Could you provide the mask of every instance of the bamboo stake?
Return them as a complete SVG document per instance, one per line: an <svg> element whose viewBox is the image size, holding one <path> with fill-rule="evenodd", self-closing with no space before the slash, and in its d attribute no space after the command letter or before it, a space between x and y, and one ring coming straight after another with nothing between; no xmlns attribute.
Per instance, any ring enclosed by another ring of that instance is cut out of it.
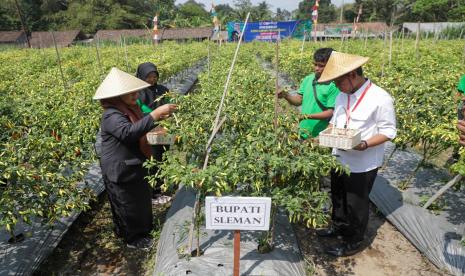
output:
<svg viewBox="0 0 465 276"><path fill-rule="evenodd" d="M416 40L415 45L416 57L418 60L419 56L419 49L420 33L420 22L418 22L417 29Z"/></svg>
<svg viewBox="0 0 465 276"><path fill-rule="evenodd" d="M390 31L390 38L389 53L389 67L391 67L392 56L393 44L393 33L394 32Z"/></svg>
<svg viewBox="0 0 465 276"><path fill-rule="evenodd" d="M367 48L368 34L368 30L365 34L365 42L364 47L364 51L365 53Z"/></svg>
<svg viewBox="0 0 465 276"><path fill-rule="evenodd" d="M208 39L208 64L207 66L208 70L208 81L210 81L210 66L211 58L210 43L210 39Z"/></svg>
<svg viewBox="0 0 465 276"><path fill-rule="evenodd" d="M274 118L273 123L275 131L277 134L278 124L278 111L279 97L278 99L279 89L279 38L276 42L276 57L275 68L276 72L275 81L275 93L274 112Z"/></svg>
<svg viewBox="0 0 465 276"><path fill-rule="evenodd" d="M63 84L64 92L66 92L67 88L65 80L64 75L62 68L61 60L58 49L54 33L53 31L51 32L54 44L55 49L56 51L57 59L59 66L59 68Z"/></svg>
<svg viewBox="0 0 465 276"><path fill-rule="evenodd" d="M127 47L124 36L122 35L121 34L121 39L122 43L124 46L125 57L126 63L126 69L128 73L129 71L129 67L128 58Z"/></svg>
<svg viewBox="0 0 465 276"><path fill-rule="evenodd" d="M98 40L97 40L95 44L97 59L99 67L100 72L100 76L104 75L103 74L103 69L100 57L99 51Z"/></svg>
<svg viewBox="0 0 465 276"><path fill-rule="evenodd" d="M402 42L401 47L403 53L404 50L404 44L405 30L406 29L402 28Z"/></svg>
<svg viewBox="0 0 465 276"><path fill-rule="evenodd" d="M302 63L303 56L304 46L306 38L306 31L304 31L304 35L300 51L300 56L299 67L301 67Z"/></svg>
<svg viewBox="0 0 465 276"><path fill-rule="evenodd" d="M465 44L464 47L463 58L463 62L465 65Z"/></svg>
<svg viewBox="0 0 465 276"><path fill-rule="evenodd" d="M449 189L449 188L453 186L457 183L463 179L462 175L457 175L451 180L437 192L424 204L423 208L426 209L438 198Z"/></svg>

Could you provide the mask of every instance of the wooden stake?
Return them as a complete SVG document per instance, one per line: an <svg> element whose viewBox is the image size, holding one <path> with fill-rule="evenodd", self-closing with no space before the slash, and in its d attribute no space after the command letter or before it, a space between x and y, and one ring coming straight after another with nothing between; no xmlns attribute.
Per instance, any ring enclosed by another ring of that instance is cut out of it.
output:
<svg viewBox="0 0 465 276"><path fill-rule="evenodd" d="M368 34L368 30L365 34L365 42L364 47L364 51L365 53L367 48Z"/></svg>
<svg viewBox="0 0 465 276"><path fill-rule="evenodd" d="M455 185L457 183L462 180L463 176L461 175L457 175L451 180L437 192L424 204L423 208L426 209L438 198L444 193L451 187Z"/></svg>
<svg viewBox="0 0 465 276"><path fill-rule="evenodd" d="M52 32L51 32L55 48L60 72L63 84L64 92L66 92L67 88L65 80L63 71L62 69L61 60L58 49L56 41L53 30Z"/></svg>
<svg viewBox="0 0 465 276"><path fill-rule="evenodd" d="M279 88L279 38L276 42L276 59L275 68L276 72L275 81L275 93L274 112L274 118L273 123L275 131L276 132L277 132L278 126L278 108L279 100L278 96Z"/></svg>
<svg viewBox="0 0 465 276"><path fill-rule="evenodd" d="M416 57L418 60L419 56L419 49L420 33L420 22L418 22L417 29L416 40L415 45Z"/></svg>
<svg viewBox="0 0 465 276"><path fill-rule="evenodd" d="M124 46L125 55L126 65L126 69L128 73L129 71L129 67L128 58L127 47L125 41L125 37L124 39L123 35L121 35L121 40Z"/></svg>
<svg viewBox="0 0 465 276"><path fill-rule="evenodd" d="M405 30L406 29L402 28L402 34L401 38L402 36L401 41L401 49L403 52L404 46L404 40L405 34Z"/></svg>
<svg viewBox="0 0 465 276"><path fill-rule="evenodd" d="M393 33L394 32L390 31L390 39L389 54L389 67L391 66L392 56L393 40Z"/></svg>
<svg viewBox="0 0 465 276"><path fill-rule="evenodd" d="M303 56L304 46L306 38L306 31L304 31L304 34L302 43L300 51L300 56L299 67L301 67L302 63Z"/></svg>
<svg viewBox="0 0 465 276"><path fill-rule="evenodd" d="M239 276L240 274L240 230L235 230L234 233L234 258L233 275L235 276Z"/></svg>
<svg viewBox="0 0 465 276"><path fill-rule="evenodd" d="M99 67L100 72L100 76L104 75L103 74L103 69L101 61L99 52L98 39L97 40L95 44L97 59Z"/></svg>
<svg viewBox="0 0 465 276"><path fill-rule="evenodd" d="M464 49L463 58L463 62L465 65L465 46L464 44Z"/></svg>
<svg viewBox="0 0 465 276"><path fill-rule="evenodd" d="M210 80L210 61L211 63L210 59L211 61L210 45L210 37L208 40L208 50L207 48L208 54L208 66L207 64L208 72L208 80Z"/></svg>

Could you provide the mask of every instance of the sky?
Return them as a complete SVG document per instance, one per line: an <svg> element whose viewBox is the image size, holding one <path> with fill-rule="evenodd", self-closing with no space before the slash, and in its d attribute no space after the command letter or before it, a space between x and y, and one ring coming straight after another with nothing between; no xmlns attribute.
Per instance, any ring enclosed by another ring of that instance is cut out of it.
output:
<svg viewBox="0 0 465 276"><path fill-rule="evenodd" d="M266 2L272 6L272 10L275 11L277 7L278 8L283 8L289 11L292 11L298 8L298 5L301 0L265 0ZM233 0L214 0L215 5L222 4L228 4L232 7L234 2ZM353 3L354 1L355 0L334 0L330 1L335 5L338 6L344 1L344 3ZM196 0L196 1L204 4L208 11L211 6L212 0ZM255 5L263 1L264 0L251 0L251 2ZM177 0L176 2L177 4L186 2L188 0Z"/></svg>

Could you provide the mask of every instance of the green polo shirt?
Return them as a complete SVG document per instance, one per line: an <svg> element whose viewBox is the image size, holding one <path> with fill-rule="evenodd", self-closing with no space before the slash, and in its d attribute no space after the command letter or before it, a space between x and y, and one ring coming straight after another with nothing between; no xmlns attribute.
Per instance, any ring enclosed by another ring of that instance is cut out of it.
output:
<svg viewBox="0 0 465 276"><path fill-rule="evenodd" d="M460 80L458 84L457 89L458 89L460 93L465 94L465 75L463 75Z"/></svg>
<svg viewBox="0 0 465 276"><path fill-rule="evenodd" d="M316 75L313 73L305 77L300 86L298 93L303 97L302 101L301 112L303 114L311 114L323 112L314 98L313 85L312 85ZM334 109L336 97L340 93L333 81L328 84L316 84L316 88L317 96L322 105L328 108ZM320 132L327 128L330 120L305 119L300 122L300 136L302 139L306 139L310 137L317 137Z"/></svg>

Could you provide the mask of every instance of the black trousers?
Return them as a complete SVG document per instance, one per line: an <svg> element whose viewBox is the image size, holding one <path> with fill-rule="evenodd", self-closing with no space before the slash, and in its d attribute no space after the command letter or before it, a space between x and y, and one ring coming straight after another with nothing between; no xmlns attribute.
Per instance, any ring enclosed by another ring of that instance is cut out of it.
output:
<svg viewBox="0 0 465 276"><path fill-rule="evenodd" d="M378 168L370 171L362 173L351 173L348 175L341 173L331 172L331 196L333 208L332 209L332 220L334 226L341 234L346 242L358 242L362 241L368 224L369 212L369 195L372 189L377 174Z"/></svg>
<svg viewBox="0 0 465 276"><path fill-rule="evenodd" d="M144 178L145 174L141 173L138 177L125 183L124 182L116 183L109 181L107 177L104 174L103 178L106 188L111 208L116 235L122 238L127 242L130 243L144 237L148 237L153 228L153 221L151 199L151 190L150 186Z"/></svg>

